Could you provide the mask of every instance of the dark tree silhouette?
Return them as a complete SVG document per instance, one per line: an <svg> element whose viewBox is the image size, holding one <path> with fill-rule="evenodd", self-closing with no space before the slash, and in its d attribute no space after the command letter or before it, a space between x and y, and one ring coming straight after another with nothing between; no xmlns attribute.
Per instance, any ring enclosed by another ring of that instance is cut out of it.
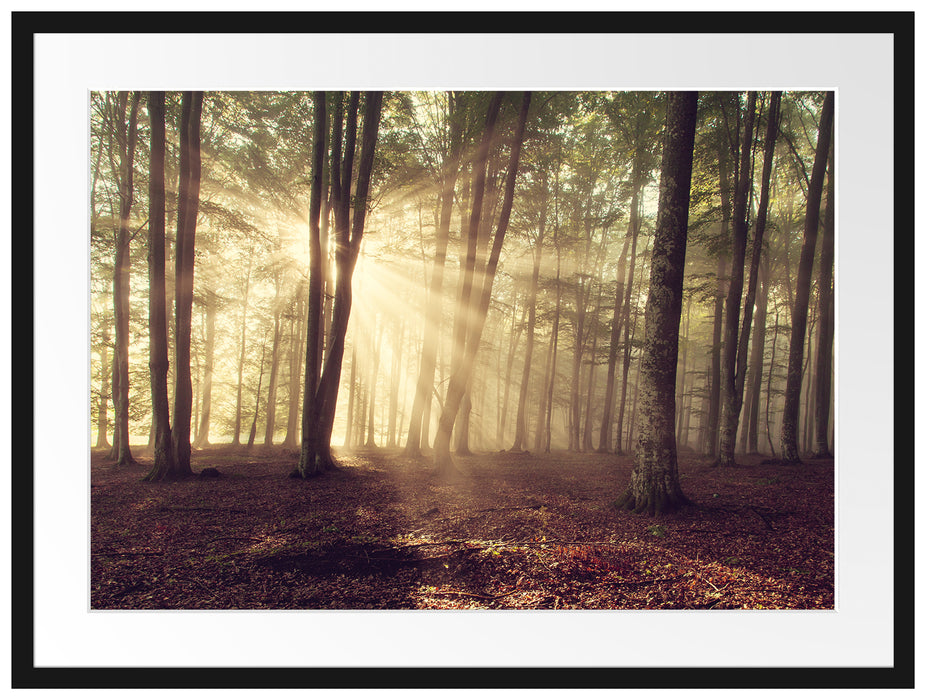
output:
<svg viewBox="0 0 926 700"><path fill-rule="evenodd" d="M180 178L178 200L177 236L175 262L175 368L174 421L172 437L175 464L174 475L179 476L191 474L190 459L191 455L192 381L190 367L190 352L192 321L193 281L196 220L198 213L201 170L200 133L203 93L199 91L185 91L182 97L180 143Z"/></svg>
<svg viewBox="0 0 926 700"><path fill-rule="evenodd" d="M832 131L834 107L834 92L827 92L823 103L810 185L808 189L803 245L799 265L792 317L786 390L780 437L782 461L788 463L801 463L798 448L798 417L803 370L803 358L812 272L819 225L820 206Z"/></svg>
<svg viewBox="0 0 926 700"><path fill-rule="evenodd" d="M158 481L174 475L175 465L171 437L168 380L167 305L166 300L165 263L165 153L166 143L165 110L165 92L149 92L148 104L150 127L148 257L149 283L149 364L151 380L153 430L154 434L153 467L145 478L149 481Z"/></svg>
<svg viewBox="0 0 926 700"><path fill-rule="evenodd" d="M116 133L119 155L118 181L119 189L119 224L116 245L113 285L115 328L115 342L113 384L115 423L112 455L120 466L135 463L129 444L129 342L130 246L132 238L129 225L134 192L134 158L137 140L137 117L140 93L136 92L132 94L127 126L125 121L129 92L120 92L118 98Z"/></svg>

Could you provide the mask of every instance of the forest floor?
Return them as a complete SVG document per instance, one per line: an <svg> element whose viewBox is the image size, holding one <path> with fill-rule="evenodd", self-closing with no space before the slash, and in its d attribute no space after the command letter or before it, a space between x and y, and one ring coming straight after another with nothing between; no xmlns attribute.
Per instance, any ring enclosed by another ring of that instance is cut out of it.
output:
<svg viewBox="0 0 926 700"><path fill-rule="evenodd" d="M91 456L91 605L92 609L830 609L834 606L834 460L808 460L802 465L764 464L760 456L740 457L737 468L713 468L705 458L680 454L681 487L695 505L671 515L648 517L617 510L613 504L630 479L631 457L595 454L493 453L454 458L462 476L449 484L432 477L430 460L405 458L396 449L338 453L341 469L306 481L288 478L298 458L282 451L212 449L193 452L194 473L213 466L221 476L155 484L141 482L151 462L118 468L100 452Z"/></svg>

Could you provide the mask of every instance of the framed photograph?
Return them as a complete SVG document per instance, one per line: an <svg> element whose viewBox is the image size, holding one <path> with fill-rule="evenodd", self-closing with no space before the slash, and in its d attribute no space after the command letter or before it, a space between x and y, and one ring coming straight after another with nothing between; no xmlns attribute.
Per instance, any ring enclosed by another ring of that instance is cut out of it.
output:
<svg viewBox="0 0 926 700"><path fill-rule="evenodd" d="M912 343L895 343L894 279L912 279L912 256L895 254L894 229L912 227L912 160L903 150L913 88L899 67L913 62L913 13L359 12L12 13L12 428L12 464L12 687L245 688L399 688L420 687L465 688L912 688L913 470L895 470L895 424L895 362ZM757 382L741 370L739 404L757 405L726 432L710 391L736 363L759 362ZM405 452L417 393L430 405L420 455ZM753 360L735 333L761 316L766 331ZM714 308L735 309L731 333L716 342ZM417 387L434 318L433 381ZM794 327L807 327L792 387ZM172 449L169 468L158 471L155 444ZM659 478L675 484L657 494L640 485ZM433 283L443 235L443 289ZM828 365L816 365L820 345L833 345ZM662 332L673 348L657 365ZM814 397L832 409L819 420Z"/></svg>

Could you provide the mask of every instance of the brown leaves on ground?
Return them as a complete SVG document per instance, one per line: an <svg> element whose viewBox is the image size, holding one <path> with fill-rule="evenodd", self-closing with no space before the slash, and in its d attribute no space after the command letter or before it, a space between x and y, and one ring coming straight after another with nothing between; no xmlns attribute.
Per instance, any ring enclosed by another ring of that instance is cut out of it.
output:
<svg viewBox="0 0 926 700"><path fill-rule="evenodd" d="M306 481L288 478L297 458L277 450L249 452L215 448L194 453L194 472L215 468L220 475L154 485L140 481L151 465L116 467L99 455L93 455L91 493L91 606L95 609L757 609L831 609L834 604L834 515L833 460L810 460L801 465L769 465L751 457L735 468L712 468L706 460L681 456L682 490L697 504L676 514L650 518L615 509L613 502L629 481L631 459L612 455L501 453L454 458L462 476L447 484L435 478L429 460L404 458L396 451L366 451L339 455L340 470Z"/></svg>

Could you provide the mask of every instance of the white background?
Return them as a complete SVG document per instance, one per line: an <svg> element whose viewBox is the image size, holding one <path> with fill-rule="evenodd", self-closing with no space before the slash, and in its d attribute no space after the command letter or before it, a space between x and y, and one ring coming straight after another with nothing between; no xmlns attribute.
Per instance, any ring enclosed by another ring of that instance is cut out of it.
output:
<svg viewBox="0 0 926 700"><path fill-rule="evenodd" d="M36 665L93 666L184 665L353 666L875 666L892 664L893 386L893 75L890 37L867 35L528 35L223 35L199 35L191 55L188 37L77 34L36 36L35 135L54 134L55 138L35 140L35 192L54 192L54 206L35 207L35 310L36 396L61 396L61 385L72 389L60 401L36 403L35 426L56 425L56 440L35 441L35 525ZM837 290L838 612L407 612L88 612L88 443L87 355L59 351L88 345L87 94L90 89L329 89L348 88L718 89L837 89ZM460 60L476 43L489 61L473 64ZM354 47L346 64L330 65L346 41ZM882 364L871 373L869 359L876 350Z"/></svg>

